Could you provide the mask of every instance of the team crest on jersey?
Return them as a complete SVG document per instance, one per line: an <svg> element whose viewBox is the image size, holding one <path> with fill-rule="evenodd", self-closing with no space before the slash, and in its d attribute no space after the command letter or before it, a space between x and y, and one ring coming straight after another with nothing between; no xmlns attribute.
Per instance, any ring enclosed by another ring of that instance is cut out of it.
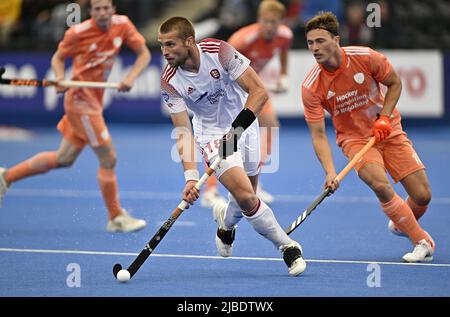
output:
<svg viewBox="0 0 450 317"><path fill-rule="evenodd" d="M220 72L216 69L214 69L210 71L210 75L215 79L219 79L220 77Z"/></svg>
<svg viewBox="0 0 450 317"><path fill-rule="evenodd" d="M195 88L189 86L187 92L189 96L195 89Z"/></svg>
<svg viewBox="0 0 450 317"><path fill-rule="evenodd" d="M115 37L113 40L113 45L117 48L119 48L122 44L122 39L119 37Z"/></svg>
<svg viewBox="0 0 450 317"><path fill-rule="evenodd" d="M365 78L363 73L357 73L354 75L354 79L356 83L361 84L363 83Z"/></svg>

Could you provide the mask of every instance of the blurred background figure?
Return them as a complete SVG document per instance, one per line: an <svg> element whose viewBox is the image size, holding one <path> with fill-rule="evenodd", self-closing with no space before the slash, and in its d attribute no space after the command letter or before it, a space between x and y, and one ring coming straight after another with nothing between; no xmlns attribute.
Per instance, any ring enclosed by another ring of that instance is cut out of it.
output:
<svg viewBox="0 0 450 317"><path fill-rule="evenodd" d="M17 23L21 14L21 10L22 0L2 0L0 3L0 46L6 45L9 41L10 35Z"/></svg>
<svg viewBox="0 0 450 317"><path fill-rule="evenodd" d="M358 45L367 46L371 42L372 36L372 32L373 28L367 26L366 20L366 16L365 5L359 1L358 2L354 1L347 6L345 10L345 21L340 26L340 33L343 46L344 45Z"/></svg>

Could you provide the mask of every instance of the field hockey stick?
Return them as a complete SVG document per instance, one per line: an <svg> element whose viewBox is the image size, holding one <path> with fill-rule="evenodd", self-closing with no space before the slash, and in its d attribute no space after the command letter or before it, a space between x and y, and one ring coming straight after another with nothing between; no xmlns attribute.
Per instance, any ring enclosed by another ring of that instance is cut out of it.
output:
<svg viewBox="0 0 450 317"><path fill-rule="evenodd" d="M88 88L112 88L117 89L120 85L117 83L102 82L84 81L69 81L71 80L58 81L43 79L17 79L19 78L9 79L2 77L6 69L2 67L0 70L0 84L18 86L46 87L53 86L58 86L66 88L72 88L76 87L81 88L81 87Z"/></svg>
<svg viewBox="0 0 450 317"><path fill-rule="evenodd" d="M130 276L129 278L133 277L146 260L151 254L167 233L178 218L188 205L189 204L185 201L183 199L170 216L159 229L157 232L145 246L137 257L128 268L127 270ZM222 159L221 159L220 155L207 169L200 179L196 183L195 187L198 191L211 174L212 175L219 165ZM118 272L122 270L122 264L115 264L113 268L113 273L116 278L118 278L117 276Z"/></svg>
<svg viewBox="0 0 450 317"><path fill-rule="evenodd" d="M326 197L332 194L331 189L327 186L322 192L311 204L285 231L288 235L296 229L302 223L306 220L306 219L316 208ZM335 179L340 182L364 155L375 143L375 137L372 137L369 141L353 158L338 175L337 175Z"/></svg>

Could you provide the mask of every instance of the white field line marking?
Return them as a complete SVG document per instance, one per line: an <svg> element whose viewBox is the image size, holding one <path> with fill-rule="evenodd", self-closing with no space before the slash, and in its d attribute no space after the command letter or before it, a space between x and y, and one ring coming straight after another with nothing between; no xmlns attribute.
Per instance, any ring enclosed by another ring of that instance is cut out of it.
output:
<svg viewBox="0 0 450 317"><path fill-rule="evenodd" d="M69 254L92 255L124 256L132 256L136 257L139 253L117 252L95 251L71 250L60 250L38 249L28 249L6 248L0 248L0 252L23 253L36 253ZM375 263L385 265L421 266L438 267L450 267L450 264L426 263L413 263L377 261L368 261L360 260L362 261L350 260L330 260L322 259L324 260L305 259L306 262L326 263L349 264L368 264ZM224 260L234 260L257 261L284 261L280 258L272 258L250 257L233 257L225 258L218 256L189 255L175 254L162 254L152 253L151 257L163 257L180 258L201 259Z"/></svg>
<svg viewBox="0 0 450 317"><path fill-rule="evenodd" d="M55 189L12 189L6 194L8 195L22 197L45 197L68 198L100 198L102 194L97 190L77 190ZM177 200L181 199L181 193L173 192L158 192L136 191L121 191L120 194L121 198L128 199L159 200ZM379 204L375 196L349 196L335 195L328 198L328 200L334 203L370 203ZM292 195L274 195L278 203L279 202L311 202L318 196L310 195ZM432 204L439 204L450 205L450 197L433 197Z"/></svg>

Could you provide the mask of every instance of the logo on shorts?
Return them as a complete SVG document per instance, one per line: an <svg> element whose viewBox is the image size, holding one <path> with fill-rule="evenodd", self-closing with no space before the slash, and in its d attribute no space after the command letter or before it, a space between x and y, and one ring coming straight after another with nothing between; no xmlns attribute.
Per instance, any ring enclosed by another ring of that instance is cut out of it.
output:
<svg viewBox="0 0 450 317"><path fill-rule="evenodd" d="M188 91L187 92L189 96L195 89L192 87L188 87Z"/></svg>
<svg viewBox="0 0 450 317"><path fill-rule="evenodd" d="M161 95L163 99L166 103L169 101L169 96L167 92L163 91L161 94Z"/></svg>
<svg viewBox="0 0 450 317"><path fill-rule="evenodd" d="M210 75L215 79L219 79L220 77L220 72L216 69L214 69L210 71Z"/></svg>
<svg viewBox="0 0 450 317"><path fill-rule="evenodd" d="M354 75L354 79L356 83L361 84L363 83L365 78L364 79L364 74L362 73L357 73Z"/></svg>

